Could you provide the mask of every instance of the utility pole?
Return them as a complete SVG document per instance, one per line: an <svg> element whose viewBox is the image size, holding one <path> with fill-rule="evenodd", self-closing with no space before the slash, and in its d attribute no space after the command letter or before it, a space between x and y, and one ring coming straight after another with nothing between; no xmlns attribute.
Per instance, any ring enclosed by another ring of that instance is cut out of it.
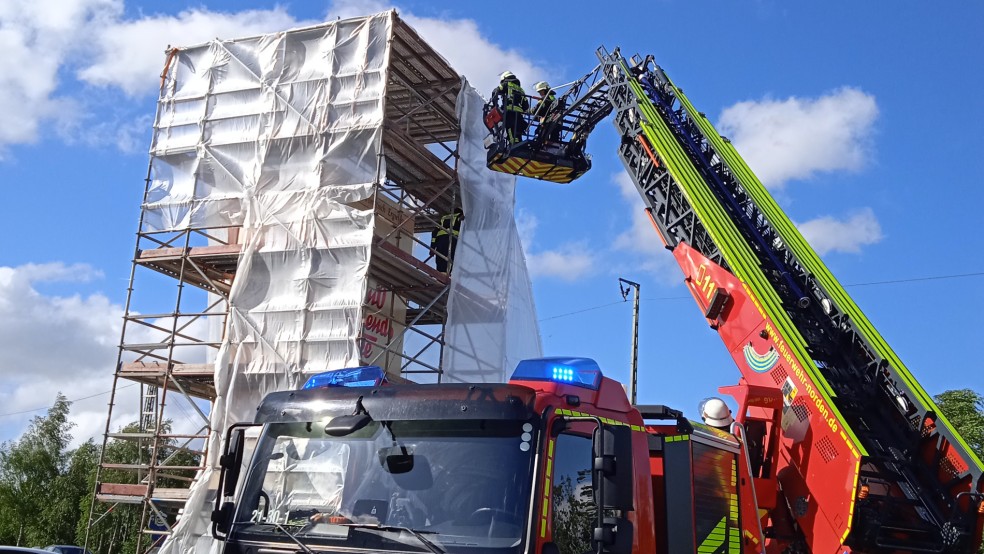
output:
<svg viewBox="0 0 984 554"><path fill-rule="evenodd" d="M627 297L629 292L629 287L634 288L633 323L632 343L631 366L631 372L629 394L630 403L635 406L637 399L638 352L638 333L640 298L640 286L638 283L621 278L619 278L619 284L621 293L623 297L623 301L627 301Z"/></svg>

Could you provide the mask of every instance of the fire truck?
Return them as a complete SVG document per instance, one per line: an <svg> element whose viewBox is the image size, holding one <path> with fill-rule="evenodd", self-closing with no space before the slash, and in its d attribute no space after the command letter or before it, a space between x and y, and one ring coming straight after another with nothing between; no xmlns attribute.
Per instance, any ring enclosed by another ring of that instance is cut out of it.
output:
<svg viewBox="0 0 984 554"><path fill-rule="evenodd" d="M545 358L522 361L506 384L391 384L378 367L344 369L315 376L301 390L273 393L263 400L253 423L233 425L227 432L212 531L230 553L407 551L436 553L623 554L662 553L974 553L980 548L984 522L984 466L764 189L726 138L720 136L651 57L627 58L601 48L598 67L560 92L557 112L529 123L519 141L504 131L499 106L487 105L489 169L555 182L569 183L591 169L585 142L596 125L610 115L621 138L618 154L641 195L657 235L682 268L686 283L708 325L716 330L741 372L738 384L718 389L736 400L735 424L727 431L692 422L666 406L632 406L622 387L587 358Z"/></svg>

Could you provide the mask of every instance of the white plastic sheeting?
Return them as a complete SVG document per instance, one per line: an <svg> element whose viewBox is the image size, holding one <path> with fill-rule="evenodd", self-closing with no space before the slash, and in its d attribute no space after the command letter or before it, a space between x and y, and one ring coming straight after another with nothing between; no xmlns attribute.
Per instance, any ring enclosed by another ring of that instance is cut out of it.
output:
<svg viewBox="0 0 984 554"><path fill-rule="evenodd" d="M358 344L374 223L373 211L356 209L348 205L371 196L374 185L384 178L380 150L392 15L387 13L307 29L241 40L219 41L178 51L168 64L152 149L152 180L143 216L148 228L171 230L241 225L242 252L230 296L226 335L216 360L216 399L211 412L212 434L208 467L194 484L184 514L163 548L164 552L207 552L216 548L208 532L222 432L233 422L253 420L257 403L269 392L298 388L310 374L358 364Z"/></svg>
<svg viewBox="0 0 984 554"><path fill-rule="evenodd" d="M371 246L376 222L372 211L352 206L372 196L374 186L385 179L385 165L381 156L385 95L394 11L310 28L240 40L221 40L177 51L167 65L151 153L151 183L144 207L144 230L180 230L242 226L237 239L243 246L229 301L230 309L222 345L215 361L216 399L210 415L212 432L206 469L197 477L180 521L161 549L162 554L217 553L220 545L211 539L209 518L216 492L222 433L231 423L252 420L259 400L270 392L298 388L312 373L358 365ZM540 356L540 344L528 275L513 216L515 178L486 171L480 96L466 84L458 102L462 128L459 167L465 215L449 299L444 366L448 381L504 381L520 358Z"/></svg>
<svg viewBox="0 0 984 554"><path fill-rule="evenodd" d="M541 344L530 281L514 215L516 177L488 170L486 166L486 152L483 142L488 133L482 118L483 97L465 81L458 99L457 114L461 130L458 146L459 157L457 169L465 217L456 251L448 309L449 315L445 331L446 341L443 363L447 380L471 382L505 382L521 359L541 356Z"/></svg>

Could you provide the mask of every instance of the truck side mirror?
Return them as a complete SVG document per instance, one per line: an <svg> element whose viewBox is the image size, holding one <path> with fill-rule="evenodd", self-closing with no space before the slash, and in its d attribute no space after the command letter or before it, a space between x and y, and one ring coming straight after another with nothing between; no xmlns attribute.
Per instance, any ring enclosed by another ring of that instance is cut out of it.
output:
<svg viewBox="0 0 984 554"><path fill-rule="evenodd" d="M223 453L219 459L219 465L221 469L219 490L216 495L215 506L211 515L213 537L219 540L225 540L232 525L235 511L235 503L224 500L235 495L245 450L245 428L251 426L247 424L234 424L227 432Z"/></svg>
<svg viewBox="0 0 984 554"><path fill-rule="evenodd" d="M600 486L595 485L596 503L601 509L618 510L633 510L633 465L632 460L631 429L626 426L613 426L603 425L595 429L593 439L594 470L601 481Z"/></svg>
<svg viewBox="0 0 984 554"><path fill-rule="evenodd" d="M219 540L225 540L228 534L234 516L235 506L233 502L224 502L221 507L212 511L211 517L213 537Z"/></svg>
<svg viewBox="0 0 984 554"><path fill-rule="evenodd" d="M245 444L245 430L240 427L230 429L225 446L225 450L219 461L223 476L223 480L222 495L227 497L234 496L243 459L243 455Z"/></svg>

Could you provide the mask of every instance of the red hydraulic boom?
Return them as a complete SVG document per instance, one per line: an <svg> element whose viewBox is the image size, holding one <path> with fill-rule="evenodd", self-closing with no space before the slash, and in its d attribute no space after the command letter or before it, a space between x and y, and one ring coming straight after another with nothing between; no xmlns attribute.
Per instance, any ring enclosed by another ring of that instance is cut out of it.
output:
<svg viewBox="0 0 984 554"><path fill-rule="evenodd" d="M588 134L610 112L621 139L618 154L643 200L657 234L681 266L688 287L710 326L717 331L742 374L738 385L720 389L738 400L738 431L748 463L739 468L745 482L742 508L745 551L837 553L856 552L893 553L911 552L972 553L980 547L984 517L984 466L789 220L731 145L649 57L628 59L602 48L598 50L599 66L560 95L562 110L546 119L562 123L561 142L547 145L533 121L530 134L517 144L503 143L494 121L490 121L489 167L497 171L567 183L590 169L576 162L590 159L584 151ZM578 171L559 174L549 167L576 167ZM764 530L766 546L757 543L759 523Z"/></svg>

